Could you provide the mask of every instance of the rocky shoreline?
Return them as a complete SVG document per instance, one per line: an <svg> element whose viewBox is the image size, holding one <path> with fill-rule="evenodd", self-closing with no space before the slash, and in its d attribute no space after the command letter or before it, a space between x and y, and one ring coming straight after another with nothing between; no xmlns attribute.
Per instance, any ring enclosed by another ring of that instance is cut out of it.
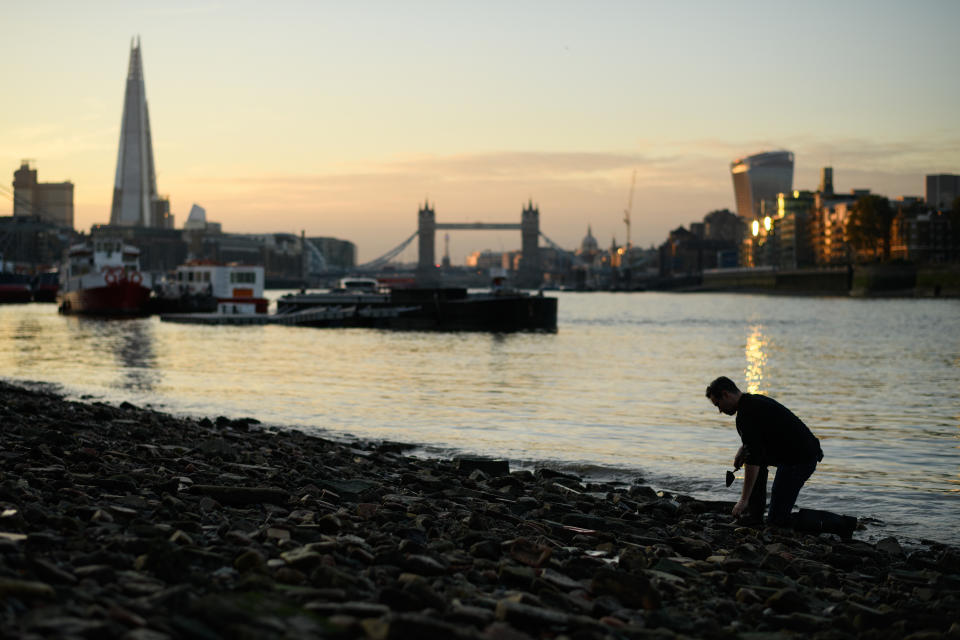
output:
<svg viewBox="0 0 960 640"><path fill-rule="evenodd" d="M509 472L505 462L478 459L426 460L404 456L405 445L387 442L338 443L292 430L265 427L254 419L187 419L129 405L78 402L0 382L0 638L111 638L136 640L246 638L486 638L491 640L629 638L915 638L960 637L960 550L941 545L906 551L891 537L876 544L731 523L729 502L708 502L624 484L598 484L548 469Z"/></svg>

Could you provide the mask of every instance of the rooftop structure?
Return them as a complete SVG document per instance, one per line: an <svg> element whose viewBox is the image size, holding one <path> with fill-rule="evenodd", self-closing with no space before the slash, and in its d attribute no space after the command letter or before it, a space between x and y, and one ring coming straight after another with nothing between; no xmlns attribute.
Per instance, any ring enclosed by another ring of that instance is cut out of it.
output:
<svg viewBox="0 0 960 640"><path fill-rule="evenodd" d="M207 224L206 215L206 210L202 207L196 204L193 204L189 213L188 218L184 225L184 229L206 229Z"/></svg>

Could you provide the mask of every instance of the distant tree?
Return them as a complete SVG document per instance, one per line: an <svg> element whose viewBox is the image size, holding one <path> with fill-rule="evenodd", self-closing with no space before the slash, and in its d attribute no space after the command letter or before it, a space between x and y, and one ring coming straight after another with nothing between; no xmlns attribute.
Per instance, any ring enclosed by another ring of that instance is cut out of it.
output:
<svg viewBox="0 0 960 640"><path fill-rule="evenodd" d="M891 206L887 198L877 195L868 195L860 197L852 208L847 224L847 235L852 246L859 251L868 251L878 255L885 261L889 260L892 230L892 225L896 212Z"/></svg>

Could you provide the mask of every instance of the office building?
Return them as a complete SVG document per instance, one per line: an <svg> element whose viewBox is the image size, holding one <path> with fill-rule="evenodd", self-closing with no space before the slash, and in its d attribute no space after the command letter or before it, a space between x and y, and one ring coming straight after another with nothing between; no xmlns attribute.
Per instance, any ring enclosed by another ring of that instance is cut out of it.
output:
<svg viewBox="0 0 960 640"><path fill-rule="evenodd" d="M173 220L170 214L169 200L158 195L151 134L139 38L131 46L116 169L115 184L111 210L110 224L117 226L132 226L173 229Z"/></svg>
<svg viewBox="0 0 960 640"><path fill-rule="evenodd" d="M926 175L926 202L932 207L938 210L948 210L952 208L954 202L960 195L960 175L946 174Z"/></svg>
<svg viewBox="0 0 960 640"><path fill-rule="evenodd" d="M57 183L38 183L38 172L25 160L19 169L15 171L13 185L14 197L13 216L36 216L41 222L61 227L73 228L74 216L74 185L68 181Z"/></svg>
<svg viewBox="0 0 960 640"><path fill-rule="evenodd" d="M480 270L488 270L492 268L502 268L503 262L503 252L494 252L487 249L482 251L476 251L466 256L465 261L466 266Z"/></svg>
<svg viewBox="0 0 960 640"><path fill-rule="evenodd" d="M786 269L795 269L815 265L814 244L811 237L812 222L815 217L815 193L808 191L797 190L790 193L781 193L778 197L777 215L773 222L777 229L778 255L779 267Z"/></svg>
<svg viewBox="0 0 960 640"><path fill-rule="evenodd" d="M748 220L753 220L773 214L779 193L791 193L794 167L794 154L789 151L772 151L757 154L738 159L731 163L731 171L738 215Z"/></svg>
<svg viewBox="0 0 960 640"><path fill-rule="evenodd" d="M725 209L713 211L704 216L705 234L706 239L718 241L725 241L735 245L739 243L743 236L743 220L733 213Z"/></svg>

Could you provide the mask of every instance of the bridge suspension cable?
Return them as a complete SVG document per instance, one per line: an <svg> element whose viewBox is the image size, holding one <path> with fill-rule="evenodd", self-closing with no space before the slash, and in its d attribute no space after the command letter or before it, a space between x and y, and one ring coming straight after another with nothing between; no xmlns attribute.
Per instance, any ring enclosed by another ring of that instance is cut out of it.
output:
<svg viewBox="0 0 960 640"><path fill-rule="evenodd" d="M416 231L400 244L384 254L377 258L364 264L358 265L355 268L359 270L370 270L379 268L403 252L418 235L420 231Z"/></svg>
<svg viewBox="0 0 960 640"><path fill-rule="evenodd" d="M308 269L308 273L312 275L324 273L327 269L327 261L322 251L312 242L308 239L304 239L305 247L307 251Z"/></svg>
<svg viewBox="0 0 960 640"><path fill-rule="evenodd" d="M558 251L566 253L573 253L568 250L563 248L553 241L548 237L540 230L539 236L545 240L550 247Z"/></svg>
<svg viewBox="0 0 960 640"><path fill-rule="evenodd" d="M357 270L372 270L381 267L402 253L413 241L419 235L419 231L416 231L398 245L392 249L375 259L353 267ZM544 239L550 247L564 254L571 254L572 252L562 247L553 241L541 231L538 235Z"/></svg>

